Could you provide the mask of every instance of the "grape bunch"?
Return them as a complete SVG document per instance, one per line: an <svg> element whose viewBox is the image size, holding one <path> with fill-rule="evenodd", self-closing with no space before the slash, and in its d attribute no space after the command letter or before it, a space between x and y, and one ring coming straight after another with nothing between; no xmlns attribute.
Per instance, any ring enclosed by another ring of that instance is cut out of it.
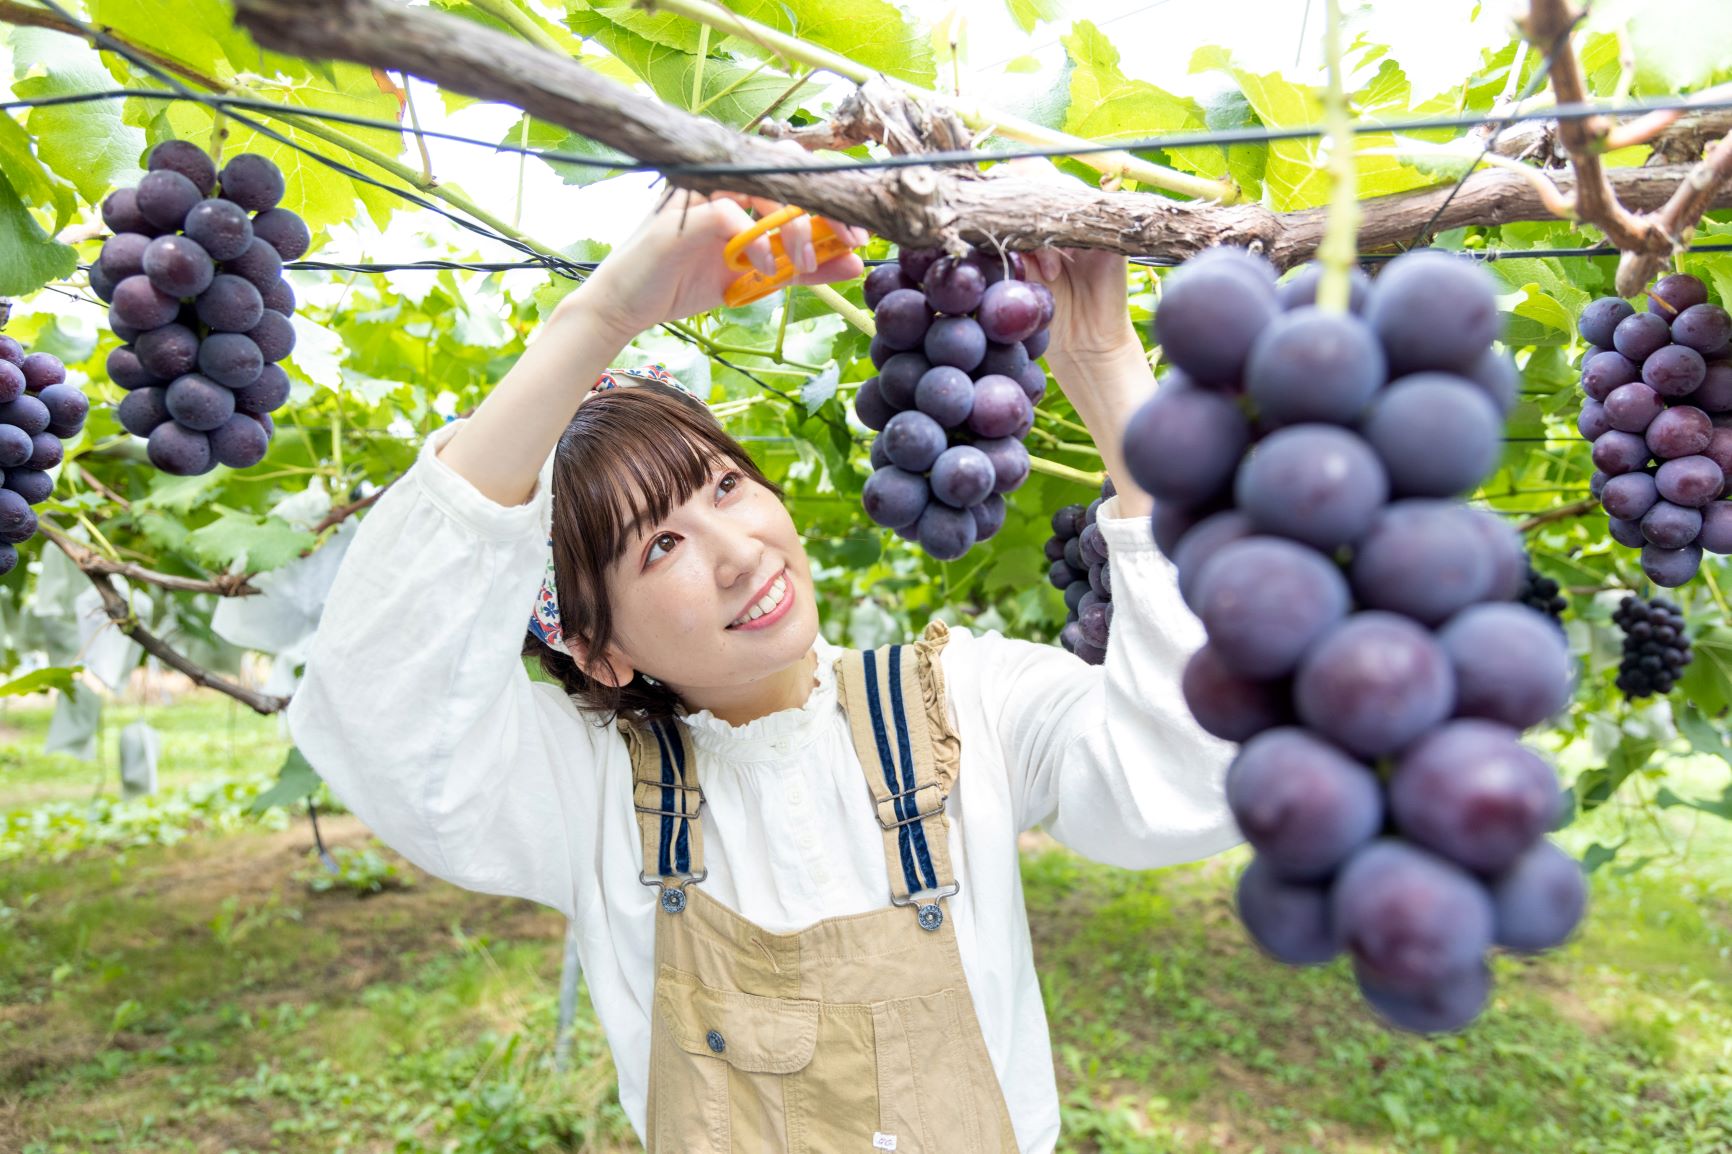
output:
<svg viewBox="0 0 1732 1154"><path fill-rule="evenodd" d="M1694 659L1684 615L1676 604L1661 597L1646 601L1627 594L1613 615L1613 620L1624 633L1623 654L1615 684L1630 699L1669 693L1684 669Z"/></svg>
<svg viewBox="0 0 1732 1154"><path fill-rule="evenodd" d="M1562 595L1560 585L1556 580L1543 576L1529 564L1527 568L1521 589L1516 598L1518 602L1546 615L1561 625L1562 615L1567 607L1567 601Z"/></svg>
<svg viewBox="0 0 1732 1154"><path fill-rule="evenodd" d="M1676 274L1660 278L1648 292L1647 311L1639 312L1619 297L1599 298L1585 307L1578 321L1579 332L1591 347L1583 361L1581 383L1585 395L1577 430L1592 443L1593 475L1591 490L1609 516L1610 535L1620 544L1640 550L1640 567L1650 580L1663 587L1681 586L1698 572L1703 552L1732 553L1732 505L1722 499L1732 488L1732 314L1708 300L1706 287L1694 276Z"/></svg>
<svg viewBox="0 0 1732 1154"><path fill-rule="evenodd" d="M1021 254L969 248L959 256L937 249L900 250L897 260L877 266L866 277L863 294L877 321L870 354L878 373L860 385L854 407L861 422L877 433L870 454L874 471L864 487L863 502L868 517L942 560L954 560L997 532L1005 518L1004 495L1022 485L1029 472L1029 456L1022 442L1047 382L1038 360L1045 350L1055 300L1045 285L1025 280Z"/></svg>
<svg viewBox="0 0 1732 1154"><path fill-rule="evenodd" d="M1177 568L1180 596L1203 622L1207 639L1182 672L1182 695L1203 730L1241 745L1225 779L1228 804L1256 856L1238 885L1238 912L1252 939L1279 961L1302 966L1348 953L1363 997L1391 1024L1421 1033L1461 1028L1480 1012L1489 995L1488 949L1540 950L1562 943L1580 918L1586 894L1579 866L1544 837L1559 815L1562 795L1553 768L1520 742L1520 732L1559 711L1571 697L1571 659L1563 635L1544 615L1516 602L1528 561L1513 527L1462 502L1499 462L1503 419L1520 382L1512 360L1492 346L1502 327L1489 275L1442 252L1407 254L1389 263L1375 283L1359 278L1347 313L1317 308L1315 268L1280 286L1267 262L1242 251L1210 250L1171 276L1155 315L1155 335L1175 370L1127 426L1124 453L1131 476L1155 498L1154 538Z"/></svg>
<svg viewBox="0 0 1732 1154"><path fill-rule="evenodd" d="M229 159L219 174L211 157L191 142L172 140L159 144L147 155L147 173L135 188L117 189L103 201L102 216L112 233L89 272L91 289L109 305L110 326L123 342L106 359L109 378L128 393L117 406L118 421L129 433L146 438L148 458L159 470L176 475L203 474L219 464L245 469L265 457L274 428L270 414L287 400L291 384L280 363L294 347L295 294L282 275L283 261L300 258L310 246L310 233L299 215L278 205L286 186L280 169L266 157L245 152Z"/></svg>
<svg viewBox="0 0 1732 1154"><path fill-rule="evenodd" d="M1097 510L1115 491L1110 477L1104 482L1100 496L1087 504L1071 504L1058 509L1052 517L1053 536L1045 542L1049 581L1063 593L1067 609L1066 623L1059 636L1059 645L1094 666L1104 663L1113 612L1111 596L1111 573L1106 538L1096 523Z"/></svg>
<svg viewBox="0 0 1732 1154"><path fill-rule="evenodd" d="M49 498L55 483L48 471L63 462L63 442L77 436L82 430L90 407L82 390L68 382L64 364L55 356L42 352L26 353L17 340L0 334L0 466L4 479L0 486L0 576L10 572L20 560L16 547L28 541L37 531L39 521L32 507Z"/></svg>

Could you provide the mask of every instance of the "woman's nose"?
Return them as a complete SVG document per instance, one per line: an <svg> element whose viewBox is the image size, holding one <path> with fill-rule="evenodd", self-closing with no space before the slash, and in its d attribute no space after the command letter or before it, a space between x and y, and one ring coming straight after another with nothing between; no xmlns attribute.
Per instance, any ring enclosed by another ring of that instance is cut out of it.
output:
<svg viewBox="0 0 1732 1154"><path fill-rule="evenodd" d="M725 588L743 580L749 580L758 574L764 551L763 542L742 526L724 523L717 527L716 555L718 584Z"/></svg>

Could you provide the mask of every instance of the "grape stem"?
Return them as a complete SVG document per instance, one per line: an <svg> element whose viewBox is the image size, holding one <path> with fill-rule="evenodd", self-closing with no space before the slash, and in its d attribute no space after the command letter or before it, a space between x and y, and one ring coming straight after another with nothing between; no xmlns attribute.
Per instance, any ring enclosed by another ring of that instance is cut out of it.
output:
<svg viewBox="0 0 1732 1154"><path fill-rule="evenodd" d="M1038 472L1068 480L1098 489L1104 483L1106 476L1104 471L1089 471L1081 470L1031 454L1029 458L1031 472Z"/></svg>
<svg viewBox="0 0 1732 1154"><path fill-rule="evenodd" d="M1710 593L1719 609L1723 620L1732 619L1732 609L1719 585L1711 565L1704 565L1701 570Z"/></svg>
<svg viewBox="0 0 1732 1154"><path fill-rule="evenodd" d="M857 330L869 337L876 335L875 319L872 314L858 307L829 285L806 285L801 287L808 290Z"/></svg>
<svg viewBox="0 0 1732 1154"><path fill-rule="evenodd" d="M1340 27L1342 21L1339 0L1326 0L1324 43L1328 79L1324 105L1324 122L1327 129L1328 166L1332 191L1324 234L1317 253L1323 270L1316 294L1316 307L1327 312L1347 313L1351 288L1350 274L1355 258L1361 209L1356 192L1355 145L1352 122L1344 85Z"/></svg>

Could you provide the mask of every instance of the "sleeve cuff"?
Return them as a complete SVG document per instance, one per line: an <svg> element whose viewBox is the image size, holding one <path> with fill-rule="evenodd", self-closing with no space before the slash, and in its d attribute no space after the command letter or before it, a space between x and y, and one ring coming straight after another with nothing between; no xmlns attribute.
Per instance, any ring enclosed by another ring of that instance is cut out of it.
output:
<svg viewBox="0 0 1732 1154"><path fill-rule="evenodd" d="M1106 540L1110 556L1125 553L1155 553L1151 521L1148 516L1123 517L1118 514L1119 502L1117 493L1097 507L1096 522Z"/></svg>
<svg viewBox="0 0 1732 1154"><path fill-rule="evenodd" d="M465 421L455 420L427 435L419 451L415 470L427 495L454 519L476 534L493 539L515 539L537 532L543 540L551 533L551 490L553 455L549 454L526 501L517 505L503 505L482 494L477 488L438 457L437 452Z"/></svg>

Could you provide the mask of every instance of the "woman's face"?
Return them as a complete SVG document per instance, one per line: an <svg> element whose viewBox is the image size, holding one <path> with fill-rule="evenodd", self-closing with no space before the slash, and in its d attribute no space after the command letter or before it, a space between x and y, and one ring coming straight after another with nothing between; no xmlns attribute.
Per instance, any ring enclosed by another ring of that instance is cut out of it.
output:
<svg viewBox="0 0 1732 1154"><path fill-rule="evenodd" d="M687 701L734 693L785 670L807 654L817 633L818 621L809 563L791 517L778 496L725 461L712 470L706 483L665 518L634 533L607 574L608 598L613 611L614 635L610 651L617 669L621 664L656 678Z"/></svg>

